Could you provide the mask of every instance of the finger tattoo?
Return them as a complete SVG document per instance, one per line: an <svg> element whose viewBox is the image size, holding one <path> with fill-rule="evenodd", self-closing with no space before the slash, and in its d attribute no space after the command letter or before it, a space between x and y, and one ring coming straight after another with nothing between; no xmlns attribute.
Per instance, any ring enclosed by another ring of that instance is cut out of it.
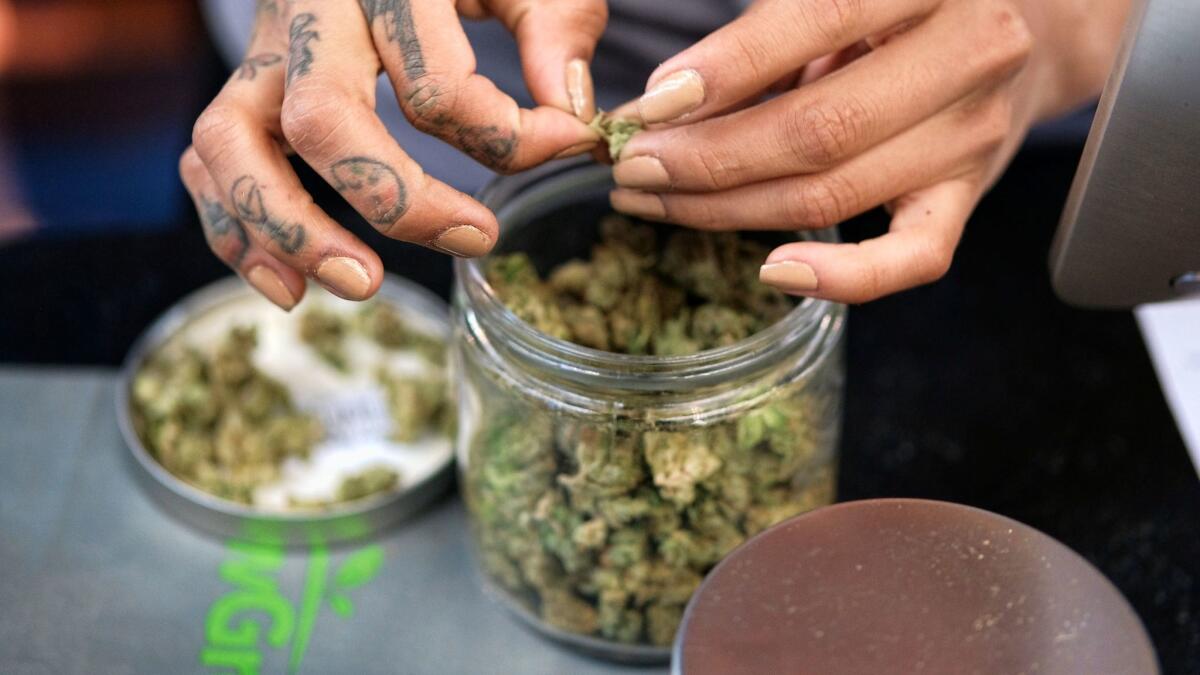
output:
<svg viewBox="0 0 1200 675"><path fill-rule="evenodd" d="M289 58L287 71L286 84L290 85L296 78L306 75L310 70L314 57L308 43L320 39L320 33L311 28L316 22L315 14L309 13L303 13L294 17L289 27Z"/></svg>
<svg viewBox="0 0 1200 675"><path fill-rule="evenodd" d="M411 0L359 0L369 24L377 18L383 18L386 23L388 40L400 45L406 75L411 79L418 79L427 74L422 50L411 11Z"/></svg>
<svg viewBox="0 0 1200 675"><path fill-rule="evenodd" d="M251 225L271 238L285 253L296 254L303 248L306 237L305 228L299 224L291 224L270 215L265 207L261 189L252 176L245 175L237 179L231 188L230 199L235 208L238 218Z"/></svg>
<svg viewBox="0 0 1200 675"><path fill-rule="evenodd" d="M442 94L436 82L425 81L426 69L422 49L413 18L410 0L359 0L369 24L378 19L384 20L388 39L400 46L405 74L409 80L409 89L405 95L408 108L415 117L424 119L435 134L455 145L484 165L499 169L507 168L516 149L517 139L513 130L505 131L493 125L478 126L458 124L451 116L438 112Z"/></svg>
<svg viewBox="0 0 1200 675"><path fill-rule="evenodd" d="M248 237L242 224L218 202L201 196L201 207L200 218L202 226L206 231L214 244L227 236L234 236L238 243L234 253L232 263L235 267L240 266L249 247Z"/></svg>
<svg viewBox="0 0 1200 675"><path fill-rule="evenodd" d="M383 163L366 157L352 157L337 162L331 166L333 186L346 197L369 205L364 214L368 221L375 225L388 225L393 223L403 215L408 208L407 191L405 185L393 168Z"/></svg>
<svg viewBox="0 0 1200 675"><path fill-rule="evenodd" d="M282 55L273 53L263 53L248 57L242 63L237 71L237 80L254 80L257 76L259 68L264 68L279 64L282 60Z"/></svg>

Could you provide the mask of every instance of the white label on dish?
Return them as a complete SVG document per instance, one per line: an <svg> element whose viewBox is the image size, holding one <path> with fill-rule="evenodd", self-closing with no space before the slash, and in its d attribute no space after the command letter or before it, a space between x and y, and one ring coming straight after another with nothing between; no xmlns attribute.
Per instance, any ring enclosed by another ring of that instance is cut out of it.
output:
<svg viewBox="0 0 1200 675"><path fill-rule="evenodd" d="M258 296L246 296L202 315L187 328L179 339L209 353L235 325L255 325L258 341L253 359L259 370L285 384L298 408L317 416L326 433L307 460L289 459L282 465L280 481L256 489L254 496L255 506L266 510L288 510L289 497L312 501L333 498L343 478L374 466L388 466L399 472L401 489L421 483L450 461L454 453L450 439L430 432L412 442L402 443L392 440L392 421L388 413L384 392L375 379L375 369L382 364L394 373L420 374L431 367L423 357L411 352L387 350L360 335L349 335L345 342L348 372L340 372L326 363L298 339L298 316L313 305L348 315L362 307L310 287L308 299L292 313L283 313ZM429 323L409 314L415 324Z"/></svg>

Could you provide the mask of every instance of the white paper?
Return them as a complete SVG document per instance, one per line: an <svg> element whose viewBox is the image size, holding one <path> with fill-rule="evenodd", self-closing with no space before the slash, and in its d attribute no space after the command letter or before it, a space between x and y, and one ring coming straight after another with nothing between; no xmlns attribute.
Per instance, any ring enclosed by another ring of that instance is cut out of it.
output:
<svg viewBox="0 0 1200 675"><path fill-rule="evenodd" d="M1135 313L1156 370L1162 389L1195 465L1200 473L1200 298L1140 306Z"/></svg>

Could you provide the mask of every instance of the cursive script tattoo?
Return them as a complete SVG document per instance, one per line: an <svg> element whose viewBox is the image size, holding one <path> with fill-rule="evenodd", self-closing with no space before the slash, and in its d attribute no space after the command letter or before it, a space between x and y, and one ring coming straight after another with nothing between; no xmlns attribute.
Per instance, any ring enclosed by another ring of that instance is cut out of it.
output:
<svg viewBox="0 0 1200 675"><path fill-rule="evenodd" d="M333 187L343 194L374 226L391 225L404 214L408 207L406 187L393 168L379 161L364 157L352 157L335 163L331 168Z"/></svg>
<svg viewBox="0 0 1200 675"><path fill-rule="evenodd" d="M308 74L313 62L313 54L309 46L311 41L320 39L320 33L311 29L316 20L315 14L309 13L303 13L294 17L289 27L289 55L286 82L289 86L298 77Z"/></svg>
<svg viewBox="0 0 1200 675"><path fill-rule="evenodd" d="M452 142L457 147L484 165L499 170L506 170L511 161L517 144L515 131L502 131L499 127L492 125L477 126L471 125L463 125L454 129Z"/></svg>
<svg viewBox="0 0 1200 675"><path fill-rule="evenodd" d="M424 117L421 124L413 123L423 130L447 141L484 165L499 171L505 171L512 161L518 142L515 132L511 130L504 130L494 125L475 125L458 122L451 114L443 111L429 117Z"/></svg>
<svg viewBox="0 0 1200 675"><path fill-rule="evenodd" d="M399 45L403 59L405 74L414 81L426 75L426 69L422 50L411 11L411 0L359 0L369 24L381 17L385 22L388 40Z"/></svg>
<svg viewBox="0 0 1200 675"><path fill-rule="evenodd" d="M271 216L265 207L261 190L253 176L245 175L237 179L231 188L230 199L236 210L238 218L271 238L285 253L296 254L303 248L306 237L305 228L299 224L290 224Z"/></svg>
<svg viewBox="0 0 1200 675"><path fill-rule="evenodd" d="M200 199L201 203L200 220L210 242L214 247L226 237L231 235L236 238L236 248L232 249L229 262L235 267L240 266L249 247L248 237L242 224L218 202L202 196Z"/></svg>
<svg viewBox="0 0 1200 675"><path fill-rule="evenodd" d="M406 111L415 126L456 146L484 165L499 170L507 169L516 150L517 138L512 130L505 131L494 125L472 125L460 123L449 114L442 111L443 94L435 78L428 77L422 49L413 18L410 0L359 0L369 24L378 19L383 20L389 40L399 45L402 54L404 71L408 81L403 96Z"/></svg>
<svg viewBox="0 0 1200 675"><path fill-rule="evenodd" d="M244 60L237 70L237 80L254 80L257 76L259 68L264 68L279 64L282 60L282 55L273 53L263 53L248 57Z"/></svg>

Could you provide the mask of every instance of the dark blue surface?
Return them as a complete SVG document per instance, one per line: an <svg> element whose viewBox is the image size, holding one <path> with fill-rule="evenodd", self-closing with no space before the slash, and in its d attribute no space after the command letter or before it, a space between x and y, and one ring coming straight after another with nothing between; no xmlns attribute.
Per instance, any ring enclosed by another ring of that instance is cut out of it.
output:
<svg viewBox="0 0 1200 675"><path fill-rule="evenodd" d="M174 227L186 198L175 167L192 126L183 119L164 119L159 126L101 136L32 139L18 146L18 168L29 206L43 224L42 236L70 236L127 231L142 231Z"/></svg>

